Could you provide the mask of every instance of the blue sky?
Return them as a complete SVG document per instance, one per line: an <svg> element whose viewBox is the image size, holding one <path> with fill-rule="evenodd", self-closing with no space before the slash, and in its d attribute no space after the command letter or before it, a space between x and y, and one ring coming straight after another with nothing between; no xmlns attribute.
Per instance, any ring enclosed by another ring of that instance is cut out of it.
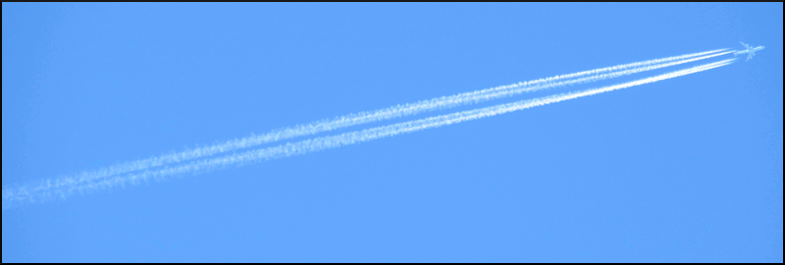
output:
<svg viewBox="0 0 785 265"><path fill-rule="evenodd" d="M2 180L3 189L81 172L337 116L578 71L721 48L741 49L737 41L766 46L754 59L669 80L477 120L314 153L90 193L2 210L3 262L81 261L547 261L783 262L782 3L752 4L43 4L3 3ZM552 94L619 83L679 69L674 69L537 93L323 133L317 137Z"/></svg>

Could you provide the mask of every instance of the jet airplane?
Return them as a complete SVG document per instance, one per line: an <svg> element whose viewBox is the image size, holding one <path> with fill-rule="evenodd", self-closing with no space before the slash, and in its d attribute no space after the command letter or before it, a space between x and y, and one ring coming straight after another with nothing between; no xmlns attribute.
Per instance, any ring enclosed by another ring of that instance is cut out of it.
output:
<svg viewBox="0 0 785 265"><path fill-rule="evenodd" d="M740 54L747 53L748 55L746 60L748 61L749 60L753 57L755 52L761 50L762 50L766 47L763 46L753 47L749 45L742 42L740 42L746 49L747 50L737 51L733 54L735 55L739 55Z"/></svg>

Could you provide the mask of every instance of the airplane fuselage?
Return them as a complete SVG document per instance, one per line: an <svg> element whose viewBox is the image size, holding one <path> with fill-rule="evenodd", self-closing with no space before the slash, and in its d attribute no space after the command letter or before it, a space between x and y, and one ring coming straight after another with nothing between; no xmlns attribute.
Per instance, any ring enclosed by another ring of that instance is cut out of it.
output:
<svg viewBox="0 0 785 265"><path fill-rule="evenodd" d="M758 51L762 50L766 47L762 46L760 46L746 50L736 52L735 54L741 54L748 53L753 54Z"/></svg>

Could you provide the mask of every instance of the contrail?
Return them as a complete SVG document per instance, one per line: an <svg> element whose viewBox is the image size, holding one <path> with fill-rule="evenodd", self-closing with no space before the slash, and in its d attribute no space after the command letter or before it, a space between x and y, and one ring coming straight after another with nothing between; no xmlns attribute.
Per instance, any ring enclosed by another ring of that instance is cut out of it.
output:
<svg viewBox="0 0 785 265"><path fill-rule="evenodd" d="M469 104L473 104L515 95L551 88L598 81L667 67L724 55L733 52L726 49L719 49L710 51L670 57L614 66L535 80L469 92L394 106L369 112L363 112L341 116L336 118L280 129L261 135L255 135L222 143L193 149L171 154L164 155L128 162L89 172L85 171L75 176L65 177L58 183L80 183L94 181L98 179L152 168L206 157L239 149L253 147L268 143L300 136L305 136L366 123L413 115L424 112L445 109Z"/></svg>
<svg viewBox="0 0 785 265"><path fill-rule="evenodd" d="M148 170L140 173L114 177L81 185L66 181L62 183L45 182L46 186L34 189L21 188L15 191L3 191L3 209L13 202L27 202L42 201L52 197L65 197L77 192L84 192L133 184L149 180L161 180L168 177L188 173L201 173L228 166L239 166L251 163L309 153L378 139L487 117L573 99L651 83L712 69L731 64L736 59L729 59L721 61L697 66L656 76L604 87L520 101L472 110L443 115L336 135L315 138L293 143L289 143L273 147L263 148L217 158L198 160L187 164L155 170ZM54 189L45 188L54 186L58 187Z"/></svg>

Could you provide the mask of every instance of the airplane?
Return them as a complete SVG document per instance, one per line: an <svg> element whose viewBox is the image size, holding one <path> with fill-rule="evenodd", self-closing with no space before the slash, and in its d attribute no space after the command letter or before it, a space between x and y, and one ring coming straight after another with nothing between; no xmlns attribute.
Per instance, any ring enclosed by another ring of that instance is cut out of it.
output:
<svg viewBox="0 0 785 265"><path fill-rule="evenodd" d="M746 60L748 61L749 60L753 57L755 52L761 50L762 50L766 47L762 46L754 47L754 48L751 46L742 42L740 42L746 49L747 50L738 51L734 53L734 56L737 55L745 53L749 54L748 55Z"/></svg>

